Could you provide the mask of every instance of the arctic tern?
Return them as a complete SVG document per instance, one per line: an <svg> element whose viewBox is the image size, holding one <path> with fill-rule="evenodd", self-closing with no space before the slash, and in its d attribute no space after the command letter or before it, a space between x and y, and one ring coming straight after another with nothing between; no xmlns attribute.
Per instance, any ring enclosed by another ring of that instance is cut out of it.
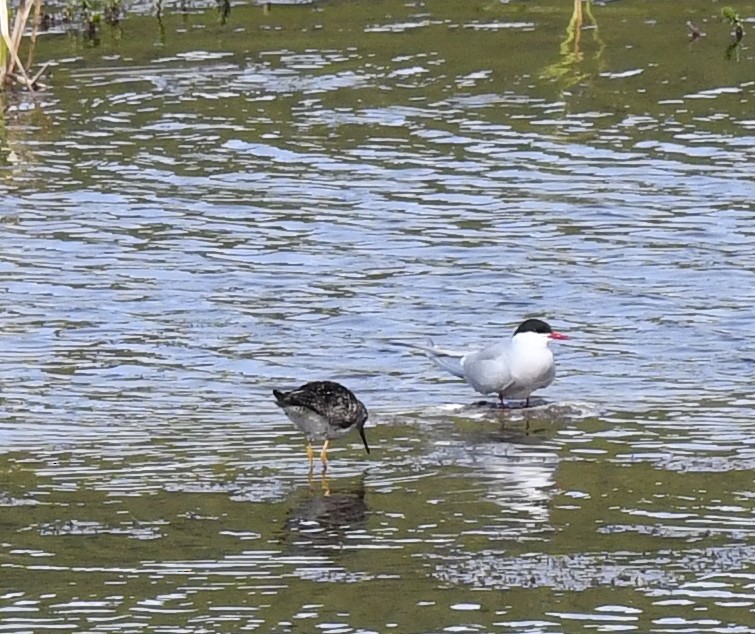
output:
<svg viewBox="0 0 755 634"><path fill-rule="evenodd" d="M440 348L430 339L427 345L411 344L395 342L400 345L420 350L437 366L466 381L478 392L484 394L497 394L502 408L506 399L525 400L525 407L529 407L529 396L536 390L550 385L555 375L554 355L548 346L550 341L568 339L567 335L554 331L549 324L539 319L527 319L519 325L510 339L502 340L475 351L463 352Z"/></svg>

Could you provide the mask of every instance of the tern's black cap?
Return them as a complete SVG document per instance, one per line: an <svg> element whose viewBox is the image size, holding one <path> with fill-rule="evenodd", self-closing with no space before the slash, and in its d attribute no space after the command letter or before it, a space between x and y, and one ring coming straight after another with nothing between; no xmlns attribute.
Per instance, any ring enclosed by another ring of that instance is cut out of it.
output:
<svg viewBox="0 0 755 634"><path fill-rule="evenodd" d="M521 333L532 332L543 334L551 334L553 331L550 325L542 320L533 318L534 319L528 319L521 323L515 331L514 335Z"/></svg>

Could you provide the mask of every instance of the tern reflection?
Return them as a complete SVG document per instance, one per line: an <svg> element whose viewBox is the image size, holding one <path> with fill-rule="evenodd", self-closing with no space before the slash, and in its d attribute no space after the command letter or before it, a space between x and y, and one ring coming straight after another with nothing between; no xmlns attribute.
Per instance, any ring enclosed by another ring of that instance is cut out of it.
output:
<svg viewBox="0 0 755 634"><path fill-rule="evenodd" d="M468 408L445 420L438 420L433 423L434 437L442 440L433 443L427 462L452 467L467 479L477 499L492 502L502 508L502 517L508 517L522 526L533 526L532 521L544 528L549 519L551 498L555 487L555 474L559 464L559 443L554 439L562 425L551 423L553 404L542 407L512 410Z"/></svg>
<svg viewBox="0 0 755 634"><path fill-rule="evenodd" d="M487 498L512 512L540 522L548 521L550 500L555 483L555 473L559 463L557 452L544 434L501 426L497 430L468 439L466 464L488 487Z"/></svg>

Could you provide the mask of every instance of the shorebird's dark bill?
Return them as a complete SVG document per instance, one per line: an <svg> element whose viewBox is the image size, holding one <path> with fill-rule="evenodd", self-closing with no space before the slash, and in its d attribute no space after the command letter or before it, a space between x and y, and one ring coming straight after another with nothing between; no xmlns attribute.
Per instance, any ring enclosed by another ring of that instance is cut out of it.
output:
<svg viewBox="0 0 755 634"><path fill-rule="evenodd" d="M360 436L362 440L367 453L370 454L370 448L369 448L363 427L360 427L358 430Z"/></svg>

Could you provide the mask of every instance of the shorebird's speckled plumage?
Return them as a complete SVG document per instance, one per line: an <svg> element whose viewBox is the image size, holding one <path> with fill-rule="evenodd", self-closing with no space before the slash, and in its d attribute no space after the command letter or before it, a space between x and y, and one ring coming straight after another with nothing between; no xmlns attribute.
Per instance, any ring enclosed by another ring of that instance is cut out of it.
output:
<svg viewBox="0 0 755 634"><path fill-rule="evenodd" d="M308 454L312 468L313 454L311 446L312 441L324 441L321 457L324 467L327 468L327 450L329 441L347 434L356 428L362 440L367 453L371 453L363 429L368 416L367 409L350 390L337 383L329 381L314 381L288 392L273 390L277 405L283 409L289 419L308 437Z"/></svg>

